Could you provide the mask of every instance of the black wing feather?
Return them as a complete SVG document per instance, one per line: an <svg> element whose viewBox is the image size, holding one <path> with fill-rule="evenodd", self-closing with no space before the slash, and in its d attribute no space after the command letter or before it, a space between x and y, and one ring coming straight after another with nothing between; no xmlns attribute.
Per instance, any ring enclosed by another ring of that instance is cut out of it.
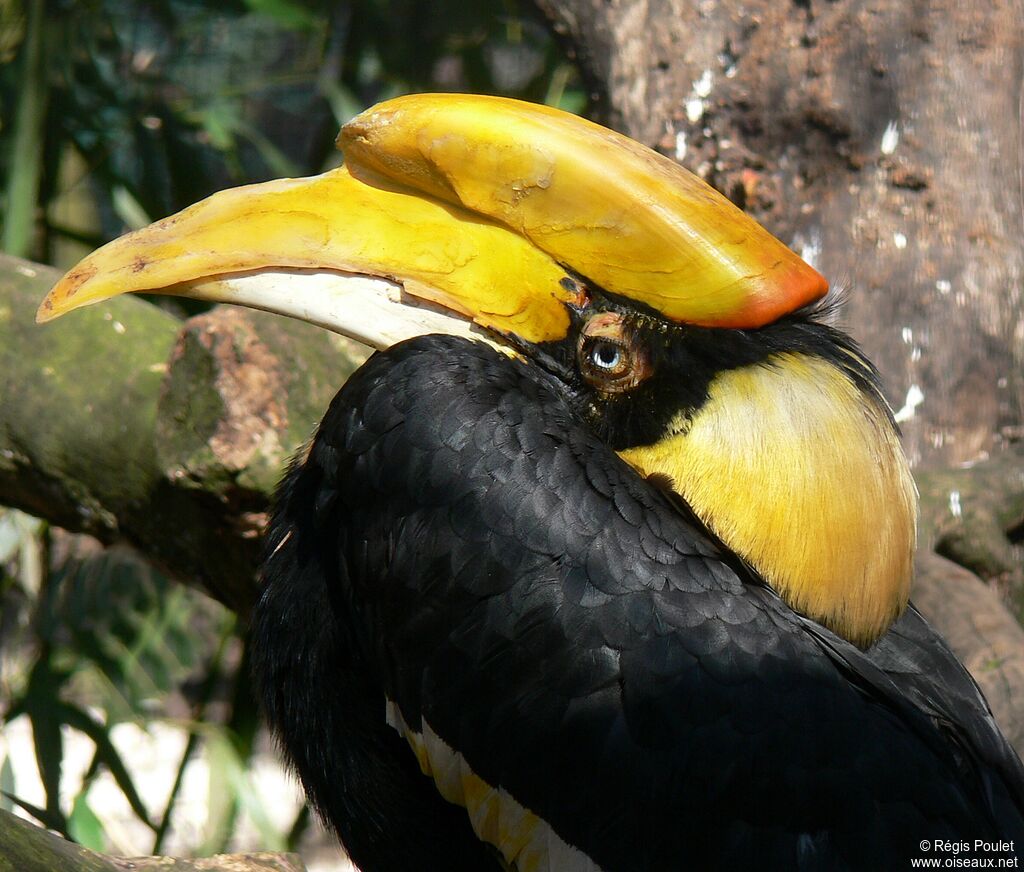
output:
<svg viewBox="0 0 1024 872"><path fill-rule="evenodd" d="M360 699L383 721L383 696L396 702L409 725L426 723L490 784L503 787L608 871L735 867L742 863L781 869L895 868L917 854L921 839L1023 838L1020 763L996 729L974 684L931 629L912 611L867 654L794 613L701 529L587 431L557 388L535 369L477 344L449 337L425 337L376 356L348 382L324 420L305 466L294 471L275 524L288 525L302 480L332 495L318 502L323 563L343 566L328 584L333 613L376 693ZM287 541L270 561L273 588L277 563L289 558ZM286 746L295 741L276 717Z"/></svg>

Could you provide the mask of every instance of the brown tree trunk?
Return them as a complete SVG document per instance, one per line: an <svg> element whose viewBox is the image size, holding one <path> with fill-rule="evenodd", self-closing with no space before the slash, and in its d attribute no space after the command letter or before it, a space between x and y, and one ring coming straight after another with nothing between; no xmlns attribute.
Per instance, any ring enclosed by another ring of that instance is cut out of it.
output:
<svg viewBox="0 0 1024 872"><path fill-rule="evenodd" d="M1024 308L1021 301L1024 272L1024 145L1024 1L1004 0L983 4L930 0L534 0L579 62L599 119L675 158L744 207L838 286L851 289L840 320L878 365L923 492L922 545L913 598L979 679L1011 740L1024 749L1024 632L1004 606L1024 615L1024 583L1020 544L1024 536L1024 430ZM991 582L987 588L973 575L931 552L932 547Z"/></svg>
<svg viewBox="0 0 1024 872"><path fill-rule="evenodd" d="M843 321L881 369L889 398L902 419L907 450L914 464L961 463L989 453L1019 431L1024 407L1022 284L1024 272L1021 128L1024 6L1019 0L977 4L937 0L536 0L576 53L604 121L680 160L754 214L779 237L814 262L835 285L852 287Z"/></svg>

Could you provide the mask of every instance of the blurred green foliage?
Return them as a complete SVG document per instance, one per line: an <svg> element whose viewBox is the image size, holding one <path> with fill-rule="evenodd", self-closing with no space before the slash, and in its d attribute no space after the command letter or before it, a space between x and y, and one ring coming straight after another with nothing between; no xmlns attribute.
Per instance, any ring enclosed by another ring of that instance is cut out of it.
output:
<svg viewBox="0 0 1024 872"><path fill-rule="evenodd" d="M0 511L0 609L2 620L0 688L5 724L24 717L30 724L36 764L46 796L43 807L20 799L9 760L5 760L5 806L20 806L45 825L96 850L108 849L101 810L90 806L89 791L100 772L109 772L137 818L153 833L151 849L158 852L167 835L184 768L196 752L200 739L229 751L208 755L217 782L230 786L214 797L233 814L244 804L255 822L261 820L260 798L235 775L251 752L257 724L248 690L247 674L241 663L243 646L234 615L202 594L172 582L131 551L121 548L103 549L90 540L54 530L16 511ZM147 809L125 761L111 738L113 726L130 721L143 729L155 720L186 727L191 737L177 764L176 782L161 809ZM93 756L71 798L66 796L65 761L66 735L70 729L90 740ZM231 827L214 821L208 829L209 852L223 851L231 835ZM268 846L284 847L285 836L268 828L263 840Z"/></svg>
<svg viewBox="0 0 1024 872"><path fill-rule="evenodd" d="M397 94L418 91L469 91L522 97L581 112L586 102L577 78L530 7L516 0L350 0L0 0L0 249L65 268L102 242L175 211L221 188L279 176L317 174L341 161L332 144L339 125L367 106ZM89 790L100 773L108 772L153 840L135 850L158 852L165 846L186 765L202 749L211 768L209 817L196 854L219 852L230 843L241 811L255 824L265 848L293 848L309 820L305 811L283 832L274 829L247 772L260 729L249 689L244 636L233 615L201 594L169 580L129 550L107 549L0 508L0 716L29 719L45 802L37 807L19 799L10 759L0 763L0 806L19 805L44 824L97 850L111 849L102 808L92 808ZM186 726L189 736L168 795L158 808L145 808L127 762L110 738L115 725L128 722L145 728L160 720ZM61 796L68 730L87 736L94 755L74 796Z"/></svg>
<svg viewBox="0 0 1024 872"><path fill-rule="evenodd" d="M584 103L572 71L540 23L521 3L504 0L414 2L410 0L152 0L0 0L0 175L3 179L3 245L8 252L65 267L103 240L182 208L220 188L273 177L317 173L339 162L332 141L339 125L366 106L399 93L434 90L498 93L580 109Z"/></svg>

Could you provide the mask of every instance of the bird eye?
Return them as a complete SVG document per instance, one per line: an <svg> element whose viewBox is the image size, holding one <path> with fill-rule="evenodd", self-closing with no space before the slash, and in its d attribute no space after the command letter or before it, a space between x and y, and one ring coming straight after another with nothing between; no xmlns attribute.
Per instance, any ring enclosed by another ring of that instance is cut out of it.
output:
<svg viewBox="0 0 1024 872"><path fill-rule="evenodd" d="M623 367L626 356L625 349L613 342L605 340L597 340L592 345L589 351L589 361L597 368L613 374Z"/></svg>
<svg viewBox="0 0 1024 872"><path fill-rule="evenodd" d="M639 384L651 374L649 355L635 331L628 326L618 314L605 312L592 317L581 331L577 353L577 359L581 375L593 387L604 393L617 393L629 390Z"/></svg>

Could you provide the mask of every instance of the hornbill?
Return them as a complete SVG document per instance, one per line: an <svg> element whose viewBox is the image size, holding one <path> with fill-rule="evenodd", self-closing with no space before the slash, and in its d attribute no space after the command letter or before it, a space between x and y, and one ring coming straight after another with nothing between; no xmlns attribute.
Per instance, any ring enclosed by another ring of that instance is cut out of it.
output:
<svg viewBox="0 0 1024 872"><path fill-rule="evenodd" d="M855 343L823 318L826 280L731 203L671 161L610 130L549 108L484 96L418 95L380 104L347 123L339 137L346 165L320 176L231 189L107 245L69 272L42 303L39 320L124 292L155 289L282 312L352 335L380 349L344 386L281 484L268 531L262 592L251 629L256 678L267 716L311 801L364 870L665 870L689 868L906 869L923 841L1002 841L1007 857L1024 847L1024 772L968 673L908 601L917 496L874 370Z"/></svg>

